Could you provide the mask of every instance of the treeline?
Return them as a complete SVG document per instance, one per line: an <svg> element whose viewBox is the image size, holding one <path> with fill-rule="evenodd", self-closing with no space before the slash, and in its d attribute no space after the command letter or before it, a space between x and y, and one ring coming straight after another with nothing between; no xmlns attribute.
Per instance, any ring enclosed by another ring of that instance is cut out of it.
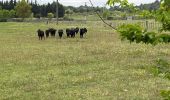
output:
<svg viewBox="0 0 170 100"><path fill-rule="evenodd" d="M98 7L92 8L94 7L88 6L86 5L77 7L69 6L63 6L62 4L58 4L59 6L59 17L64 17L66 12L67 16L70 13L80 13L94 14L95 11L97 11L101 13L104 17L106 16L110 18L111 15L115 16L114 13L115 11L119 11L120 13L121 18L122 16L126 18L126 14L129 13L131 13L130 9L124 8L118 6L110 7L109 9L105 7ZM30 0L32 1L27 0L27 4L28 2L32 7L32 17L38 18L43 17L48 17L48 14L51 13L56 17L56 2L54 2L46 4L41 5L37 3L37 0L34 1ZM1 18L3 14L4 18L9 18L18 17L15 14L15 6L16 6L18 2L15 0L9 0L5 1L0 1L0 18ZM137 8L141 11L146 10L151 12L152 11L159 9L160 1L156 0L155 2L147 4L142 4L135 7ZM143 13L146 15L148 15L148 12L144 11ZM117 17L117 15L119 14L115 13Z"/></svg>
<svg viewBox="0 0 170 100"><path fill-rule="evenodd" d="M47 17L48 13L54 13L52 14L56 15L56 2L46 4L40 5L36 2L38 1L36 0L33 2L32 1L30 2L27 0L27 4L28 2L32 7L32 12L34 17L38 18L43 17ZM13 11L18 2L15 0L11 0L9 1L0 1L0 8L1 12L5 12L4 11L6 12L9 11L10 13L11 9ZM58 6L59 10L59 13L58 11L59 17L64 17L65 11L65 9L63 5L59 4L58 3L59 7ZM15 17L17 17L16 15ZM3 8L3 11L2 10Z"/></svg>
<svg viewBox="0 0 170 100"><path fill-rule="evenodd" d="M158 0L154 1L156 2L146 4L142 4L138 6L135 7L138 8L140 10L144 10L153 11L158 10L160 5L160 1ZM113 11L129 11L129 9L118 6L113 6L115 7L112 7L108 10Z"/></svg>

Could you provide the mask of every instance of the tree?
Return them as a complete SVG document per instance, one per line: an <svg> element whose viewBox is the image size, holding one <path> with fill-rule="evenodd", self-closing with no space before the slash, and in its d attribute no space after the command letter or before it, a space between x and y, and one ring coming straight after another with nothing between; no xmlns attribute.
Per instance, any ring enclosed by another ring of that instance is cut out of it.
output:
<svg viewBox="0 0 170 100"><path fill-rule="evenodd" d="M111 6L115 6L117 4L122 7L126 7L129 6L128 0L108 0L107 3L107 4Z"/></svg>
<svg viewBox="0 0 170 100"><path fill-rule="evenodd" d="M160 3L161 1L160 5L160 9L158 11L157 17L158 15L157 19L161 22L162 22L162 27L161 31L170 31L170 0L161 0Z"/></svg>
<svg viewBox="0 0 170 100"><path fill-rule="evenodd" d="M9 16L10 12L7 10L3 10L3 18L9 18Z"/></svg>
<svg viewBox="0 0 170 100"><path fill-rule="evenodd" d="M3 18L3 10L0 10L0 19Z"/></svg>
<svg viewBox="0 0 170 100"><path fill-rule="evenodd" d="M10 10L9 12L9 16L10 18L14 18L16 14L15 10Z"/></svg>
<svg viewBox="0 0 170 100"><path fill-rule="evenodd" d="M23 0L17 4L15 8L16 12L16 15L19 17L24 18L22 19L29 17L30 17L31 13L32 13L31 10L32 7L24 0Z"/></svg>
<svg viewBox="0 0 170 100"><path fill-rule="evenodd" d="M47 17L48 17L50 21L53 17L54 19L54 14L52 13L48 13Z"/></svg>
<svg viewBox="0 0 170 100"><path fill-rule="evenodd" d="M141 13L141 15L144 19L148 19L152 17L152 13L147 10L143 10Z"/></svg>

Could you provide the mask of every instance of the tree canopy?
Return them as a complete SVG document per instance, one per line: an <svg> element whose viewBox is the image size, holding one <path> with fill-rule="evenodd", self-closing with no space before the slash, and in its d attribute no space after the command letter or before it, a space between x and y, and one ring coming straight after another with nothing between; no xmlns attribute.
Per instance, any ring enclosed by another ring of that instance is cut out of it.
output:
<svg viewBox="0 0 170 100"><path fill-rule="evenodd" d="M31 11L31 7L32 9L31 5L30 5L24 0L23 0L17 4L15 8L16 12L16 15L22 18L25 18L30 17L30 16L32 12Z"/></svg>

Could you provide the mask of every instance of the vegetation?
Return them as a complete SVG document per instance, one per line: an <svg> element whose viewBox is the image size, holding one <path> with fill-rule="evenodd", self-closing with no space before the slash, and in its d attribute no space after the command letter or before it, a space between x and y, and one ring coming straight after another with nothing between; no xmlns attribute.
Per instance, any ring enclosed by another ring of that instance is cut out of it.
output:
<svg viewBox="0 0 170 100"><path fill-rule="evenodd" d="M158 16L157 18L161 23L162 21L162 31L170 31L170 4L169 6L170 2L169 0L161 0L161 3L160 8L158 12Z"/></svg>
<svg viewBox="0 0 170 100"><path fill-rule="evenodd" d="M148 99L153 100L158 100L162 99L161 95L159 94L161 90L166 90L170 84L169 80L162 79L161 77L156 77L149 72L151 71L144 69L154 66L158 58L165 58L169 62L170 48L169 44L163 44L155 46L134 43L130 44L129 43L120 41L119 36L116 34L109 28L101 26L102 23L98 22L92 22L88 21L86 25L80 22L70 23L72 24L63 23L56 26L56 23L47 25L43 23L20 23L9 22L5 23L0 23L1 30L0 31L1 38L0 39L0 72L1 70L0 77L0 99L34 100L52 100L61 99L59 100L67 99L71 100L80 99L91 99L95 100L102 99L106 100L109 99L113 100L126 99L144 100ZM64 33L64 39L54 38L49 38L39 42L36 31L39 27L43 30L50 28L49 27L65 29L67 27L75 27L81 25L78 27L88 27L89 31L84 39L80 39L78 34L75 39L68 39Z"/></svg>
<svg viewBox="0 0 170 100"><path fill-rule="evenodd" d="M15 8L16 12L16 15L19 17L25 19L23 18L27 18L30 17L32 12L31 11L31 6L24 0L23 0L17 4Z"/></svg>
<svg viewBox="0 0 170 100"><path fill-rule="evenodd" d="M170 35L168 34L161 34L159 35L154 32L148 32L142 28L141 27L140 25L136 24L127 24L125 25L125 24L119 27L118 28L118 33L119 31L121 38L122 36L122 40L126 39L130 41L130 43L133 42L139 43L143 42L144 43L149 44L149 43L154 45L158 43L170 43Z"/></svg>
<svg viewBox="0 0 170 100"><path fill-rule="evenodd" d="M43 17L47 17L48 13L52 13L55 14L56 12L56 2L46 4L40 5L37 3L37 0L34 1L36 2L33 2L30 0L31 1L31 2L27 2L30 6L31 4L32 9L31 7L31 12L33 12L34 16L34 17L38 18ZM18 3L20 3L16 1L18 0L9 0L11 1L6 0L4 1L0 1L0 5L2 9L7 10L13 10L17 4ZM59 17L63 17L64 15L65 10L63 6L64 5L59 4ZM28 1L29 1L29 0L26 0Z"/></svg>

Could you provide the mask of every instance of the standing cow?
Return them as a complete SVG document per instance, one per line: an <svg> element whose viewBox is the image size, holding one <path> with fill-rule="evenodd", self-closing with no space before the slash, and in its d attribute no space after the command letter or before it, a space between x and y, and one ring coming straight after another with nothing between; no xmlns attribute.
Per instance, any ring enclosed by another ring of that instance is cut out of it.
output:
<svg viewBox="0 0 170 100"><path fill-rule="evenodd" d="M58 32L60 39L62 38L63 34L63 30L61 29L59 29Z"/></svg>
<svg viewBox="0 0 170 100"><path fill-rule="evenodd" d="M55 36L57 30L53 28L50 28L49 30L51 34L52 37L56 37Z"/></svg>
<svg viewBox="0 0 170 100"><path fill-rule="evenodd" d="M49 29L45 31L46 37L47 38L48 38L50 33Z"/></svg>
<svg viewBox="0 0 170 100"><path fill-rule="evenodd" d="M37 33L38 33L39 40L42 40L44 38L45 41L44 31L43 31L39 29L38 29Z"/></svg>
<svg viewBox="0 0 170 100"><path fill-rule="evenodd" d="M84 34L88 33L87 32L87 28L81 28L80 31L80 38L83 38Z"/></svg>
<svg viewBox="0 0 170 100"><path fill-rule="evenodd" d="M76 33L75 28L71 28L70 32L71 38L74 38Z"/></svg>
<svg viewBox="0 0 170 100"><path fill-rule="evenodd" d="M67 38L71 37L70 36L70 29L68 27L66 30Z"/></svg>

